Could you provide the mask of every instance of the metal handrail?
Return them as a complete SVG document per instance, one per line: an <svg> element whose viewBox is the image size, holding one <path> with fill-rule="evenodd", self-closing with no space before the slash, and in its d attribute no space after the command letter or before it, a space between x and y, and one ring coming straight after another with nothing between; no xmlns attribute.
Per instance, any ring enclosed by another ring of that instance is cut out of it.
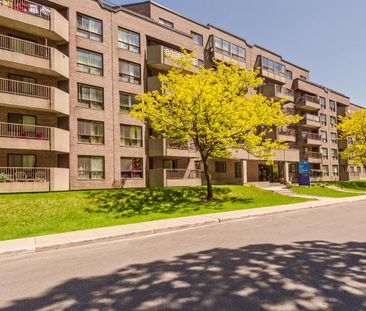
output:
<svg viewBox="0 0 366 311"><path fill-rule="evenodd" d="M290 136L294 136L296 135L296 131L293 129L278 129L278 134L283 135Z"/></svg>
<svg viewBox="0 0 366 311"><path fill-rule="evenodd" d="M4 35L0 35L0 49L2 49L20 53L28 55L45 59L50 59L50 47L25 40L9 36Z"/></svg>
<svg viewBox="0 0 366 311"><path fill-rule="evenodd" d="M50 168L43 168L23 167L0 167L0 188L1 186L1 182L45 182L50 180Z"/></svg>
<svg viewBox="0 0 366 311"><path fill-rule="evenodd" d="M304 158L313 158L320 159L322 158L322 154L319 152L305 152L302 154Z"/></svg>
<svg viewBox="0 0 366 311"><path fill-rule="evenodd" d="M25 95L27 96L41 98L46 99L50 99L51 89L49 86L42 85L36 84L20 81L0 78L0 92L5 93L7 93L19 95Z"/></svg>
<svg viewBox="0 0 366 311"><path fill-rule="evenodd" d="M10 123L0 122L0 137L7 137L16 138L29 139L46 140L50 140L50 127L39 126L33 125L24 124Z"/></svg>
<svg viewBox="0 0 366 311"><path fill-rule="evenodd" d="M305 94L303 95L296 96L295 101L298 102L305 103L307 101L320 105L320 101L319 100L316 96L313 96Z"/></svg>

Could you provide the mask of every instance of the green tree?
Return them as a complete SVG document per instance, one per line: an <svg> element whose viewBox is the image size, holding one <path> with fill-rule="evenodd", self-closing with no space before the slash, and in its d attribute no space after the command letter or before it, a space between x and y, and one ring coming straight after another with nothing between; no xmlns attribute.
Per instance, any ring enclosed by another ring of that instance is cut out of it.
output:
<svg viewBox="0 0 366 311"><path fill-rule="evenodd" d="M353 112L348 116L344 117L340 116L339 119L340 122L337 127L340 132L339 138L349 140L347 147L341 154L342 158L348 159L349 163L359 166L366 167L366 109L361 109ZM350 137L353 140L350 143Z"/></svg>
<svg viewBox="0 0 366 311"><path fill-rule="evenodd" d="M269 139L267 135L276 127L284 127L298 122L301 117L288 115L281 110L282 102L273 100L259 94L254 94L252 90L262 84L263 80L253 71L248 71L235 65L221 62L216 63L216 69L207 69L203 67L194 70L192 64L190 55L186 53L176 61L178 67L171 69L168 73L158 75L163 87L160 91L156 90L137 96L140 103L135 106L131 114L135 117L148 122L154 131L164 137L179 143L193 142L200 154L203 165L207 186L207 201L213 201L211 174L209 168L208 160L214 158L231 158L233 149L244 149L256 156L268 159L273 153L272 149L286 149L285 141Z"/></svg>

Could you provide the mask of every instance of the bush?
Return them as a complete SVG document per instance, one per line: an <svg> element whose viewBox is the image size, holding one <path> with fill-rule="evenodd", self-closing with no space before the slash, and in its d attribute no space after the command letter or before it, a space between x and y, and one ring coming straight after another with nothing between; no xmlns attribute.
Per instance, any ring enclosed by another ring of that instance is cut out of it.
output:
<svg viewBox="0 0 366 311"><path fill-rule="evenodd" d="M7 179L7 175L4 173L0 173L0 182L5 182Z"/></svg>
<svg viewBox="0 0 366 311"><path fill-rule="evenodd" d="M364 181L341 181L336 184L343 188L347 188L357 190L366 190L366 180Z"/></svg>

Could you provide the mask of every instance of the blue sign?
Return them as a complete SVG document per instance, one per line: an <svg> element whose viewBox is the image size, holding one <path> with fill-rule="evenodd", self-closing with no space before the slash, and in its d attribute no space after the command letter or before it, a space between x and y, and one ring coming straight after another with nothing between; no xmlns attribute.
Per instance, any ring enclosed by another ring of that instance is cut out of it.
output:
<svg viewBox="0 0 366 311"><path fill-rule="evenodd" d="M298 168L299 174L310 173L310 166L308 161L299 161Z"/></svg>
<svg viewBox="0 0 366 311"><path fill-rule="evenodd" d="M303 174L299 174L299 185L302 186L310 186L311 184L310 173L301 173Z"/></svg>

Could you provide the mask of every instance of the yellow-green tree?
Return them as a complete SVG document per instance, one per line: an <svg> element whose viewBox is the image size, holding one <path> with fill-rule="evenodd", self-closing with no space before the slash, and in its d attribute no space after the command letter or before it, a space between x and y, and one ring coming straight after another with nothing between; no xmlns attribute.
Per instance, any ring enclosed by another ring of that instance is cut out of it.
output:
<svg viewBox="0 0 366 311"><path fill-rule="evenodd" d="M284 127L299 121L299 117L285 114L281 108L282 102L275 101L259 94L250 94L249 92L263 83L255 71L248 71L233 64L217 63L215 69L206 69L202 67L190 74L187 70L193 68L190 62L190 55L186 54L176 61L179 66L164 74L158 75L163 88L137 96L140 103L135 106L131 114L135 117L148 122L154 131L164 137L179 143L193 142L201 157L207 184L207 200L211 201L213 197L211 176L208 163L209 159L216 158L227 158L232 156L231 149L244 149L255 156L266 158L272 155L272 149L286 149L284 142L280 140L273 140L266 138L268 133L275 127Z"/></svg>
<svg viewBox="0 0 366 311"><path fill-rule="evenodd" d="M366 167L366 109L361 109L353 112L348 116L344 117L340 116L339 119L338 129L340 132L339 138L348 140L347 148L341 153L342 158L348 159L349 163L359 166Z"/></svg>

